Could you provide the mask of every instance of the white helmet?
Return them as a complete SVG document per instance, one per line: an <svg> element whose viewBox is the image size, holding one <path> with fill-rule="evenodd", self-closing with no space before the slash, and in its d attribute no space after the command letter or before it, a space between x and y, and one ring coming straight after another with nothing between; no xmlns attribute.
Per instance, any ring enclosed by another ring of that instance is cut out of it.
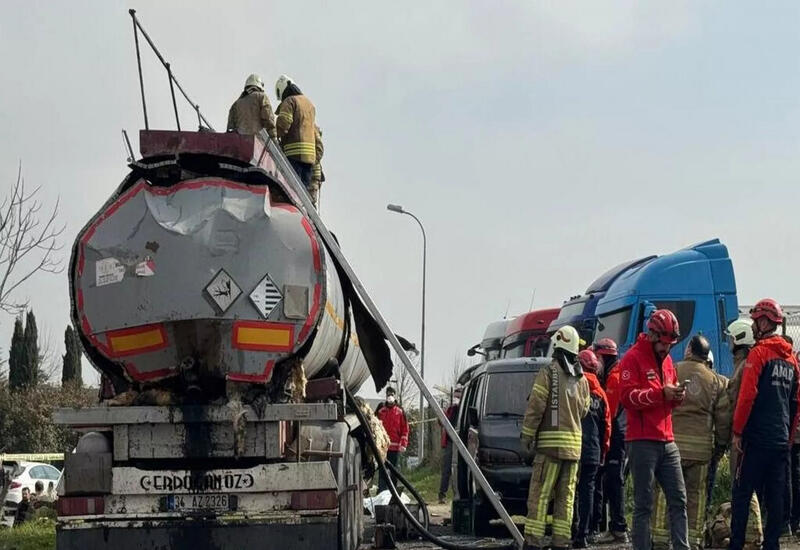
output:
<svg viewBox="0 0 800 550"><path fill-rule="evenodd" d="M258 88L262 93L264 90L264 85L263 81L259 75L255 74L252 74L247 77L244 87L245 90L252 87Z"/></svg>
<svg viewBox="0 0 800 550"><path fill-rule="evenodd" d="M278 79L275 86L277 98L278 101L282 101L283 97L282 97L285 90L293 81L288 75L282 74Z"/></svg>
<svg viewBox="0 0 800 550"><path fill-rule="evenodd" d="M751 321L744 319L737 319L730 324L727 329L730 341L734 347L742 345L751 346L755 345L755 339L753 333Z"/></svg>
<svg viewBox="0 0 800 550"><path fill-rule="evenodd" d="M580 338L576 329L571 326L567 325L558 329L551 338L553 349L562 349L574 355L578 355Z"/></svg>

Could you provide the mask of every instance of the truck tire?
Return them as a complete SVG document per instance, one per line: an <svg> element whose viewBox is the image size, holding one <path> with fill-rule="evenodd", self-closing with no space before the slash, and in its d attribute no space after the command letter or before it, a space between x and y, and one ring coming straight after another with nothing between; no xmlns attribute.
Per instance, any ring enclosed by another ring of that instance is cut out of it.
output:
<svg viewBox="0 0 800 550"><path fill-rule="evenodd" d="M346 447L343 454L345 478L345 482L340 493L338 530L339 534L338 546L339 550L357 550L361 543L363 528L363 508L361 496L361 453L357 441L352 437L348 437Z"/></svg>

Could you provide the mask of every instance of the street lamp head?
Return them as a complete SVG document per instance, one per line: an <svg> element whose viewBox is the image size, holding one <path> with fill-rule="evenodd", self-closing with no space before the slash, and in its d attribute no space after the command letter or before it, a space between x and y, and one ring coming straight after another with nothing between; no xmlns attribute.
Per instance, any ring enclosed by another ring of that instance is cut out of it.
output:
<svg viewBox="0 0 800 550"><path fill-rule="evenodd" d="M401 205L389 204L387 206L387 210L392 211L398 213L406 213Z"/></svg>

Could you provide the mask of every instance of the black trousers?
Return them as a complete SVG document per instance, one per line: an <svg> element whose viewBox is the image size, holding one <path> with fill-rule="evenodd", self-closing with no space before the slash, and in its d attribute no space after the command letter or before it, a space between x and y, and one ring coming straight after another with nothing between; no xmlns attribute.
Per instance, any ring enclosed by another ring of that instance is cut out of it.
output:
<svg viewBox="0 0 800 550"><path fill-rule="evenodd" d="M313 164L310 164L302 162L290 158L288 159L297 174L299 178L303 183L307 190L310 185L312 180L313 174Z"/></svg>
<svg viewBox="0 0 800 550"><path fill-rule="evenodd" d="M573 539L585 539L589 534L591 526L593 522L595 487L599 464L594 464L581 462L580 467L577 488L577 498L575 504L578 512L573 514L574 533Z"/></svg>
<svg viewBox="0 0 800 550"><path fill-rule="evenodd" d="M761 504L766 508L767 517L762 550L779 550L779 539L785 519L785 511L784 504L789 466L790 449L764 449L746 444L735 472L732 493L732 509L730 550L741 550L744 544L751 496L758 487L763 487Z"/></svg>
<svg viewBox="0 0 800 550"><path fill-rule="evenodd" d="M624 443L621 439L612 438L611 447L606 458L605 471L605 496L609 506L609 530L613 532L627 532L627 522L625 516L625 494L624 489L626 460L627 456Z"/></svg>
<svg viewBox="0 0 800 550"><path fill-rule="evenodd" d="M790 459L790 469L791 485L789 501L785 507L790 511L787 518L794 532L800 527L800 444L793 444L791 448Z"/></svg>
<svg viewBox="0 0 800 550"><path fill-rule="evenodd" d="M439 497L442 498L447 495L449 488L451 475L452 465L453 447L452 442L448 439L446 445L443 451L442 463L441 468L440 478Z"/></svg>
<svg viewBox="0 0 800 550"><path fill-rule="evenodd" d="M604 492L605 476L605 465L601 465L598 469L595 478L595 485L592 514L589 526L589 533L599 533L606 530L607 517L605 519L605 504L606 504Z"/></svg>
<svg viewBox="0 0 800 550"><path fill-rule="evenodd" d="M391 450L387 452L387 461L396 466L398 465L399 457L400 454L399 451L391 451ZM388 489L388 485L382 473L379 477L378 493ZM396 477L391 473L392 481L396 483Z"/></svg>

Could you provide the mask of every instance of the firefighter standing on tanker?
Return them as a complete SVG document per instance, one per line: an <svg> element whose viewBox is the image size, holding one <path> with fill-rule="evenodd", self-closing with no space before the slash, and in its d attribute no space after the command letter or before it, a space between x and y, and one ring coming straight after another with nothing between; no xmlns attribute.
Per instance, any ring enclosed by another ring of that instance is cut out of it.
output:
<svg viewBox="0 0 800 550"><path fill-rule="evenodd" d="M653 312L647 322L647 333L642 333L620 362L620 400L627 413L626 441L628 445L630 468L633 480L634 504L632 539L634 550L651 550L651 517L654 496L653 489L655 479L664 491L669 512L670 534L674 550L689 550L686 508L686 493L678 448L674 441L671 410L685 398L685 388L680 385L669 354L670 349L680 338L678 320L670 310L660 309Z"/></svg>
<svg viewBox="0 0 800 550"><path fill-rule="evenodd" d="M619 400L620 371L617 345L611 338L602 338L594 344L593 349L603 365L603 382L609 406L612 427L609 451L603 469L603 495L609 506L609 530L597 539L597 543L609 543L628 544L628 539L625 512L625 494L624 489L625 479L626 453L625 445L626 413ZM598 526L602 512L602 501L595 503L595 516L592 522Z"/></svg>
<svg viewBox="0 0 800 550"><path fill-rule="evenodd" d="M703 335L695 335L688 344L684 360L675 365L678 379L687 383L685 400L672 412L673 433L680 453L681 466L686 489L689 544L693 550L702 550L704 537L708 469L713 456L722 456L730 440L731 418L732 412L726 391L727 379L713 372L709 364L710 344ZM657 491L653 517L653 548L666 550L669 546L669 532L667 528L666 505L663 492Z"/></svg>
<svg viewBox="0 0 800 550"><path fill-rule="evenodd" d="M752 322L744 319L738 319L729 325L727 330L729 346L733 355L733 363L734 367L733 374L727 388L728 398L733 411L736 407L744 368L750 350L755 344L752 327ZM763 528L761 518L761 510L755 491L750 499L749 514L746 529L744 550L760 550L763 539ZM735 446L731 444L729 454L729 461L731 472L735 476L735 465L739 463L739 453Z"/></svg>
<svg viewBox="0 0 800 550"><path fill-rule="evenodd" d="M257 74L252 74L247 77L243 91L238 99L234 102L229 111L227 126L227 131L236 131L242 134L257 134L264 128L270 137L275 138L276 134L275 118L261 78Z"/></svg>
<svg viewBox="0 0 800 550"><path fill-rule="evenodd" d="M594 510L595 484L599 467L604 461L609 448L611 426L609 408L607 398L596 375L601 364L593 351L587 349L579 352L578 359L589 386L591 402L589 412L582 420L582 443L577 490L577 520L572 519L576 529L572 548L586 548L588 536Z"/></svg>
<svg viewBox="0 0 800 550"><path fill-rule="evenodd" d="M773 299L765 299L758 302L751 311L752 329L756 344L749 352L743 371L733 422L733 444L741 456L734 468L730 550L743 549L751 496L760 486L767 514L763 550L778 549L780 536L785 518L784 498L789 467L789 449L797 422L798 402L798 365L790 344L775 332L783 320L783 311Z"/></svg>
<svg viewBox="0 0 800 550"><path fill-rule="evenodd" d="M276 94L280 103L277 109L276 132L284 152L299 178L308 190L311 186L314 174L314 167L317 161L317 127L315 121L315 107L294 82L287 75L281 75L276 83Z"/></svg>
<svg viewBox="0 0 800 550"><path fill-rule="evenodd" d="M579 348L579 335L573 327L566 326L559 329L552 337L553 351L551 364L539 371L532 387L522 427L521 440L522 451L527 460L534 459L528 499L528 515L525 526L525 548L531 550L543 548L549 501L554 499L552 527L553 536L550 546L553 550L568 548L570 544L575 488L582 443L581 419L588 413L590 402L589 387L577 359Z"/></svg>

